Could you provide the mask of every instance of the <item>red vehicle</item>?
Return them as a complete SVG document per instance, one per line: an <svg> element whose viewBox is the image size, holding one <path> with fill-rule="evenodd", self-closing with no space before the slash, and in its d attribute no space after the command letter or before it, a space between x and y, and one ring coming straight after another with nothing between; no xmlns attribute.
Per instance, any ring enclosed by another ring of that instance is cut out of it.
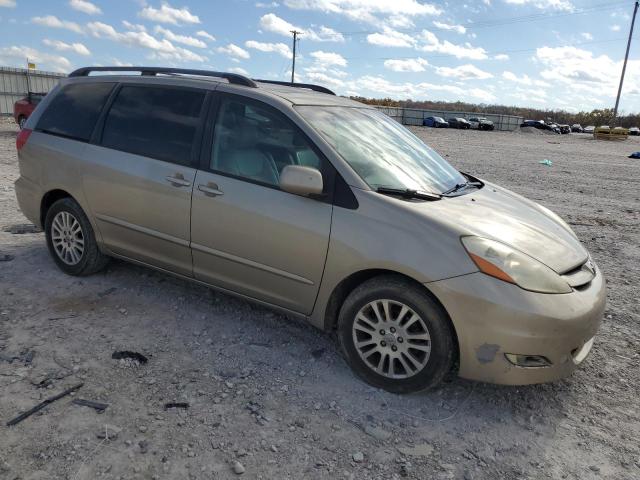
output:
<svg viewBox="0 0 640 480"><path fill-rule="evenodd" d="M27 96L15 102L14 107L14 118L16 122L22 130L24 124L37 105L47 93L41 93L29 92Z"/></svg>

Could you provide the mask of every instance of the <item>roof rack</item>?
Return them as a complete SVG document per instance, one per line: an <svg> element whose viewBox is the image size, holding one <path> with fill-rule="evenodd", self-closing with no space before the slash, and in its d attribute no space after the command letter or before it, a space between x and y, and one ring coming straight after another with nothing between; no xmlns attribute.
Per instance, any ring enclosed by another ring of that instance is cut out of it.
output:
<svg viewBox="0 0 640 480"><path fill-rule="evenodd" d="M147 67L135 66L127 67L117 66L107 67L86 67L80 68L70 73L68 77L77 77L88 76L92 72L139 72L144 76L154 76L158 74L176 74L193 75L222 78L226 79L229 83L239 85L255 88L257 87L256 83L249 78L243 75L232 73L210 71L206 70L159 67Z"/></svg>
<svg viewBox="0 0 640 480"><path fill-rule="evenodd" d="M268 80L258 79L254 79L255 82L287 86L299 88L306 88L315 91L332 95L336 95L333 91L325 87L319 85L303 83L295 83L283 81Z"/></svg>

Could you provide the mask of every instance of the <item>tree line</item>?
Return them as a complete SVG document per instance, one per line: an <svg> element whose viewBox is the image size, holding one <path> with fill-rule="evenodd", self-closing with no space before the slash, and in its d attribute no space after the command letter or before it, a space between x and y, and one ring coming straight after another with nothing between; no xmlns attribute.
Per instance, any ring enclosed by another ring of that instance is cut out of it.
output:
<svg viewBox="0 0 640 480"><path fill-rule="evenodd" d="M498 114L520 116L526 119L551 121L561 124L580 124L584 127L590 125L596 126L613 124L613 109L595 109L589 112L585 111L574 113L563 110L540 109L491 104L473 104L459 101L455 102L434 101L428 100L420 101L408 100L394 100L390 98L379 99L353 96L352 99L366 104L432 110L457 111L471 112L481 114ZM640 113L619 115L616 124L627 128L636 126L640 126Z"/></svg>

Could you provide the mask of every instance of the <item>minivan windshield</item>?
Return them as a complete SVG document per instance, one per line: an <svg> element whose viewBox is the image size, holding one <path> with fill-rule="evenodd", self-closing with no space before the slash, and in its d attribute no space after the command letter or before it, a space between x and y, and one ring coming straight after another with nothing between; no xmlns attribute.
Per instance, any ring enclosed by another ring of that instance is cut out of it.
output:
<svg viewBox="0 0 640 480"><path fill-rule="evenodd" d="M400 124L383 113L374 109L351 107L317 106L297 106L297 110L328 142L368 185L373 189L384 187L415 190L433 193L443 193L466 181L464 177L437 153Z"/></svg>

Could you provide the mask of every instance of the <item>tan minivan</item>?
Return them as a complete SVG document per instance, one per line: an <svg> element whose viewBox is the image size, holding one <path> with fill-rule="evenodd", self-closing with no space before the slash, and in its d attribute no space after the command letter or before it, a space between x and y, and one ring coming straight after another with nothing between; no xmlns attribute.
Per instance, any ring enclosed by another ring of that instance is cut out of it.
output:
<svg viewBox="0 0 640 480"><path fill-rule="evenodd" d="M342 351L355 373L371 384L395 392L410 392L434 386L452 369L464 378L504 384L524 384L549 381L569 375L589 354L605 307L604 277L568 225L548 209L496 185L458 171L406 129L374 108L337 96L321 86L254 80L236 74L193 70L141 67L98 67L76 70L41 101L17 138L20 173L15 189L23 214L45 230L48 247L59 268L72 275L86 275L102 269L110 256L125 259L223 290L307 319L312 325L337 334Z"/></svg>

